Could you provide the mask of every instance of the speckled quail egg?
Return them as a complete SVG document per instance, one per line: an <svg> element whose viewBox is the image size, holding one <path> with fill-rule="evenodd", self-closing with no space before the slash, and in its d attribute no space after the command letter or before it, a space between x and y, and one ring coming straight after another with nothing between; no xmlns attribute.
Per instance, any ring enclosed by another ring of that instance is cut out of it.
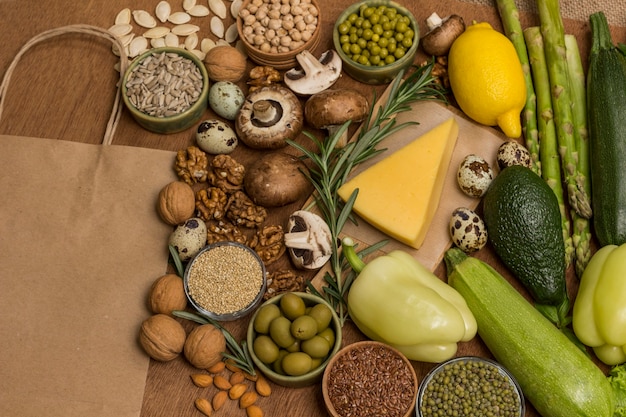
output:
<svg viewBox="0 0 626 417"><path fill-rule="evenodd" d="M477 213L470 209L465 207L459 207L453 211L449 225L450 234L453 242L458 248L467 253L471 253L479 250L484 247L488 240L488 236L486 227L483 221Z"/></svg>
<svg viewBox="0 0 626 417"><path fill-rule="evenodd" d="M531 155L527 148L521 144L515 141L510 140L504 142L499 146L496 157L498 166L501 170L512 165L521 165L530 168L531 166Z"/></svg>
<svg viewBox="0 0 626 417"><path fill-rule="evenodd" d="M216 119L209 120L206 120L199 124L196 133L196 141L199 148L206 152L214 155L231 153L237 146L239 141L235 132L226 122Z"/></svg>
<svg viewBox="0 0 626 417"><path fill-rule="evenodd" d="M487 190L494 176L492 168L484 158L473 154L469 154L461 162L458 169L457 176L458 184L463 192L468 196L478 198L482 197Z"/></svg>
<svg viewBox="0 0 626 417"><path fill-rule="evenodd" d="M194 257L206 244L207 240L207 228L205 223L202 219L194 217L189 219L183 224L177 226L170 236L169 241L169 245L173 246L177 251L182 262L187 261Z"/></svg>
<svg viewBox="0 0 626 417"><path fill-rule="evenodd" d="M244 92L234 83L227 81L220 81L211 85L209 92L209 105L214 112L220 116L228 120L234 120L236 117L245 100Z"/></svg>

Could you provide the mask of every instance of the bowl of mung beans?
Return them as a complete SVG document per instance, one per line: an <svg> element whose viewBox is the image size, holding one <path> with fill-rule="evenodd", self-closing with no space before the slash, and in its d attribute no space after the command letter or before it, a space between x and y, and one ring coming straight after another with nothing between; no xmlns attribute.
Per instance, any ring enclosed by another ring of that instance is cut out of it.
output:
<svg viewBox="0 0 626 417"><path fill-rule="evenodd" d="M525 415L525 403L522 391L514 377L500 364L493 360L471 356L464 356L451 359L437 365L421 382L416 403L416 417L432 417L458 415L471 415L509 417L521 417Z"/></svg>
<svg viewBox="0 0 626 417"><path fill-rule="evenodd" d="M209 80L206 68L201 60L193 53L181 48L169 47L153 48L138 56L131 62L124 75L122 83L122 98L125 105L137 123L144 128L155 133L168 134L183 131L195 125L202 117L208 106Z"/></svg>
<svg viewBox="0 0 626 417"><path fill-rule="evenodd" d="M412 364L401 352L389 345L378 341L364 340L347 345L336 354L326 368L322 381L322 392L326 410L331 417L365 417L374 416L397 417L408 417L413 415L418 387L418 380Z"/></svg>
<svg viewBox="0 0 626 417"><path fill-rule="evenodd" d="M298 65L296 57L299 53L305 50L312 52L316 49L320 42L321 34L321 14L318 0L286 0L282 1L264 0L243 0L237 19L237 25L240 38L250 59L260 65L271 66L278 70L291 69Z"/></svg>
<svg viewBox="0 0 626 417"><path fill-rule="evenodd" d="M420 32L417 21L409 10L393 1L387 0L367 0L353 4L343 11L335 22L333 30L333 41L334 47L342 59L344 71L353 78L363 83L375 85L389 83L401 70L405 70L413 64L418 48Z"/></svg>
<svg viewBox="0 0 626 417"><path fill-rule="evenodd" d="M255 310L261 303L267 286L266 270L263 262L257 253L248 246L232 241L224 241L208 245L201 250L186 266L183 278L185 292L190 303L197 311L206 316L217 321L232 321L246 316Z"/></svg>

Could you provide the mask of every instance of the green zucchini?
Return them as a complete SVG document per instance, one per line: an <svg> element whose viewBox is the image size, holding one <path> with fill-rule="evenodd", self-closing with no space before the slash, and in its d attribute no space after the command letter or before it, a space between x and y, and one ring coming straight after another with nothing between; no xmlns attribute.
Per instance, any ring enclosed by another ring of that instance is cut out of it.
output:
<svg viewBox="0 0 626 417"><path fill-rule="evenodd" d="M493 268L481 260L468 256L456 247L446 251L445 258L448 275L448 283L463 296L477 321L479 336L496 359L512 373L519 383L525 396L542 416L559 417L612 417L614 409L614 397L610 383L602 371L593 363L589 357L572 342L534 307L509 283Z"/></svg>
<svg viewBox="0 0 626 417"><path fill-rule="evenodd" d="M613 45L606 17L602 12L591 14L592 44L589 57L589 66L587 78L587 102L590 165L591 177L593 223L596 236L601 247L609 244L620 245L626 242L626 59L619 49Z"/></svg>

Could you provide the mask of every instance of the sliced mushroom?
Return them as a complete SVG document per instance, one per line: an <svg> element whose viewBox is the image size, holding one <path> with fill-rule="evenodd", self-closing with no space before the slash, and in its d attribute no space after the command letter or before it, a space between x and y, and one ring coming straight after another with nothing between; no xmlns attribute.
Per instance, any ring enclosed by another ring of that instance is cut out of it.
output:
<svg viewBox="0 0 626 417"><path fill-rule="evenodd" d="M249 94L238 113L235 125L237 134L240 140L251 148L260 149L276 149L286 146L286 139L294 139L301 133L303 121L303 109L298 99L292 91L287 88L277 85L273 85L258 89Z"/></svg>
<svg viewBox="0 0 626 417"><path fill-rule="evenodd" d="M447 54L452 44L456 38L464 32L465 26L463 19L459 16L454 14L442 19L435 11L427 18L426 23L429 30L421 39L421 44L423 49L427 54L437 56L443 56Z"/></svg>
<svg viewBox="0 0 626 417"><path fill-rule="evenodd" d="M307 122L314 127L318 129L324 129L328 131L329 136L333 136L340 127L349 120L353 122L361 122L369 112L369 106L367 98L362 94L355 90L349 89L329 89L313 95L306 101L304 112ZM337 144L338 148L344 147L348 140L348 131L346 128L343 133Z"/></svg>
<svg viewBox="0 0 626 417"><path fill-rule="evenodd" d="M284 81L287 86L297 94L304 95L309 95L317 93L331 87L341 75L342 63L341 59L337 53L333 50L329 50L323 53L318 60L307 49L295 56L301 68L295 68L286 72L284 76Z"/></svg>
<svg viewBox="0 0 626 417"><path fill-rule="evenodd" d="M293 262L296 267L306 269L316 269L320 268L329 260L332 253L332 238L330 230L327 224L321 217L314 213L304 210L298 210L289 216L287 231L284 236L285 244Z"/></svg>

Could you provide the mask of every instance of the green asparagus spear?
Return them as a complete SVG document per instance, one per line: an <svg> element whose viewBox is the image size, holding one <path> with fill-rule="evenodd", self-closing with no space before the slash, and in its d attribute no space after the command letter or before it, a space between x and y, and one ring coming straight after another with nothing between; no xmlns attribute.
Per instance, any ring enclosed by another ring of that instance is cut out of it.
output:
<svg viewBox="0 0 626 417"><path fill-rule="evenodd" d="M537 113L536 98L529 61L528 53L524 39L521 24L519 18L519 13L514 0L496 0L497 5L506 35L510 39L514 46L523 69L527 93L527 97L524 109L522 113L522 120L525 144L531 155L531 168L539 175L541 175L541 169L539 153L539 142L537 124Z"/></svg>
<svg viewBox="0 0 626 417"><path fill-rule="evenodd" d="M564 199L564 192L561 179L561 167L552 108L552 99L542 36L539 26L527 27L523 32L527 45L537 98L539 142L540 146L540 156L543 178L554 192L558 200L561 214L563 235L565 244L566 266L571 264L574 254L574 248L571 233L571 227Z"/></svg>
<svg viewBox="0 0 626 417"><path fill-rule="evenodd" d="M569 73L567 65L563 23L560 14L559 0L537 0L541 31L544 41L544 46L552 96L552 104L554 112L554 117L565 182L567 186L567 194L570 205L581 217L590 218L592 214L590 198L585 189L584 184L586 180L584 173L579 171L579 156L577 152L573 117L571 103Z"/></svg>

